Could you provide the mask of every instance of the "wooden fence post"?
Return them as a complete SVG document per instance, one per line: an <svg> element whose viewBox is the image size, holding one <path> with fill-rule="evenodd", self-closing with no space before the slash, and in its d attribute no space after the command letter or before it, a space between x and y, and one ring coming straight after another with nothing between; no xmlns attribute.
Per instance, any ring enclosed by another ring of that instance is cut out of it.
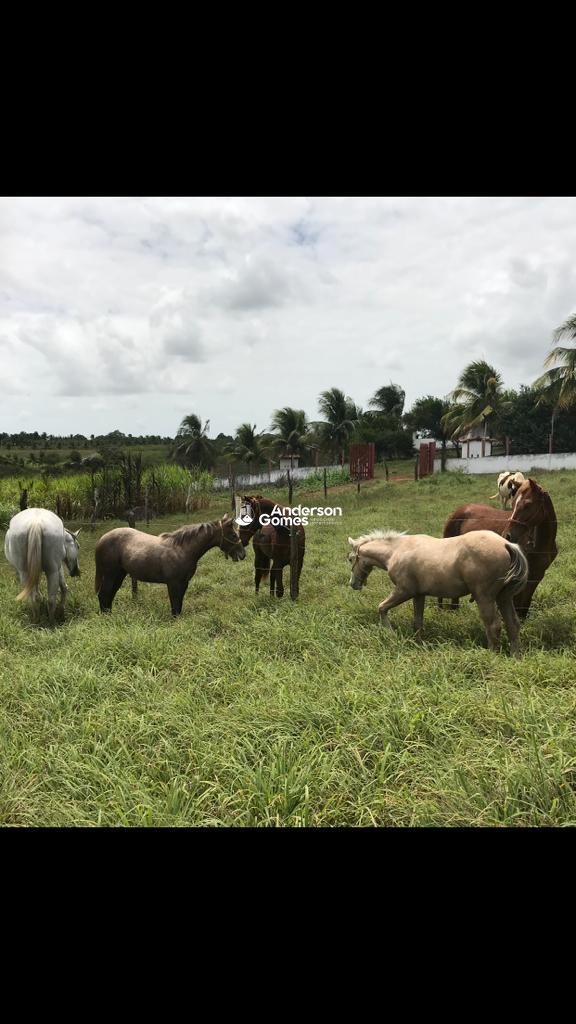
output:
<svg viewBox="0 0 576 1024"><path fill-rule="evenodd" d="M327 470L324 466L323 476L324 496L326 502L327 500Z"/></svg>
<svg viewBox="0 0 576 1024"><path fill-rule="evenodd" d="M100 497L98 488L94 487L93 494L93 507L91 517L91 528L94 529L96 521L98 517L100 508Z"/></svg>
<svg viewBox="0 0 576 1024"><path fill-rule="evenodd" d="M236 482L235 475L230 466L230 478L231 506L233 512L235 512L236 506Z"/></svg>
<svg viewBox="0 0 576 1024"><path fill-rule="evenodd" d="M291 474L290 470L287 470L288 486L288 502L290 506L292 506L293 486L292 474Z"/></svg>
<svg viewBox="0 0 576 1024"><path fill-rule="evenodd" d="M150 519L149 514L149 486L150 485L146 484L145 491L145 517L146 525L148 528Z"/></svg>

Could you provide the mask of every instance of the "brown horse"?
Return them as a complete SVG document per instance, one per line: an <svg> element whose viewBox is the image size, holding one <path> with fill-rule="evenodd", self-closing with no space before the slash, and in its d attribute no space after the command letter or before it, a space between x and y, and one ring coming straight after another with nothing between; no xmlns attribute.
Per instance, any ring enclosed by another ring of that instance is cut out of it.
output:
<svg viewBox="0 0 576 1024"><path fill-rule="evenodd" d="M529 576L525 587L516 596L514 600L517 613L521 619L526 619L533 595L544 574L557 556L556 536L557 530L557 518L550 495L530 477L518 488L511 513L481 504L470 504L457 508L450 516L444 528L443 537L454 537L471 531L488 529L520 545L527 556L529 567ZM458 598L452 600L452 608L458 607Z"/></svg>
<svg viewBox="0 0 576 1024"><path fill-rule="evenodd" d="M270 595L280 598L284 595L283 568L290 564L290 526L291 516L288 508L260 495L241 497L240 516L251 521L240 527L240 536L245 547L252 538L255 555L255 589L258 594L260 582L270 574ZM305 552L305 531L303 525L297 525L298 579L300 578ZM259 518L264 515L275 521L262 523ZM274 508L281 508L281 514L272 515ZM281 518L281 523L274 522Z"/></svg>
<svg viewBox="0 0 576 1024"><path fill-rule="evenodd" d="M234 561L243 560L246 556L235 521L229 515L215 522L185 526L174 532L153 536L131 528L120 528L109 531L100 538L95 549L96 570L95 587L102 612L110 612L114 598L126 575L130 574L133 579L151 583L164 583L167 587L173 616L181 614L183 599L189 583L196 571L198 561L210 549L217 546Z"/></svg>

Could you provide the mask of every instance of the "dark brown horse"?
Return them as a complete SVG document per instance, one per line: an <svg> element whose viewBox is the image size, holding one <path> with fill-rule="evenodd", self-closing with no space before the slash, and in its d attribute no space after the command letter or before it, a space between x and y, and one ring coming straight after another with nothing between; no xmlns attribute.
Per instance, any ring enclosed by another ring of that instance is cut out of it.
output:
<svg viewBox="0 0 576 1024"><path fill-rule="evenodd" d="M522 620L526 618L535 590L557 555L556 539L557 523L556 515L550 495L530 477L518 489L511 512L500 510L481 504L470 504L457 508L446 521L443 537L453 537L475 530L488 529L520 545L526 554L529 565L529 576L526 586L516 596L514 600L517 613ZM458 606L458 598L452 601L453 608Z"/></svg>
<svg viewBox="0 0 576 1024"><path fill-rule="evenodd" d="M210 549L217 546L234 561L243 560L246 554L235 521L229 515L215 522L185 526L174 532L154 536L132 528L120 528L109 531L100 538L95 549L96 572L95 587L102 613L111 611L113 600L126 575L130 574L133 579L151 583L164 583L167 587L173 616L181 614L183 599L189 583L196 571L198 561Z"/></svg>
<svg viewBox="0 0 576 1024"><path fill-rule="evenodd" d="M241 497L240 515L245 518L251 518L251 522L240 527L240 536L244 545L248 544L252 538L255 555L255 589L257 594L261 581L270 575L270 595L280 598L284 595L283 568L290 564L290 526L291 518L289 508L260 495ZM300 578L305 552L305 531L303 525L297 525L298 579ZM259 522L262 515L270 517L274 520L281 519L282 523L274 522ZM280 508L282 513L273 515L274 508Z"/></svg>

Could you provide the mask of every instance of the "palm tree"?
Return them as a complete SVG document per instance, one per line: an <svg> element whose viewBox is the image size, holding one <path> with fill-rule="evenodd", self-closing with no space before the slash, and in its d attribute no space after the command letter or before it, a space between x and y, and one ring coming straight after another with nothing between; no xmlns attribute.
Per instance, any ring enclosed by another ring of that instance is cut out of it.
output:
<svg viewBox="0 0 576 1024"><path fill-rule="evenodd" d="M321 393L319 397L319 411L326 419L318 425L319 434L325 444L339 453L341 466L343 465L345 450L351 436L358 425L361 415L361 411L350 397L344 395L344 393L336 387Z"/></svg>
<svg viewBox="0 0 576 1024"><path fill-rule="evenodd" d="M272 447L285 456L303 456L310 446L309 439L309 426L306 414L303 410L297 410L290 407L285 407L274 412L271 423L273 432L271 439Z"/></svg>
<svg viewBox="0 0 576 1024"><path fill-rule="evenodd" d="M175 459L188 465L199 466L203 468L209 468L214 461L208 434L210 423L208 419L203 425L200 418L193 413L183 418L177 433L175 446L171 454Z"/></svg>
<svg viewBox="0 0 576 1024"><path fill-rule="evenodd" d="M551 427L549 442L549 452L553 450L554 427L556 415L563 409L567 409L576 404L576 347L569 348L556 344L545 360L544 367L551 367L534 382L533 387L539 394L538 404L552 406ZM576 340L576 313L558 327L554 333L554 340L557 344L564 336L568 336L571 340ZM560 365L552 366L553 362Z"/></svg>
<svg viewBox="0 0 576 1024"><path fill-rule="evenodd" d="M487 435L489 427L493 430L497 421L499 412L505 407L506 402L503 396L503 381L500 373L484 360L477 360L470 363L461 374L457 386L449 396L452 406L442 419L442 424L454 440L464 431L477 427L482 427L484 440ZM484 456L484 442L481 452Z"/></svg>
<svg viewBox="0 0 576 1024"><path fill-rule="evenodd" d="M397 385L391 382L390 385L379 388L374 394L369 402L370 407L395 419L400 420L403 412L405 399L405 391Z"/></svg>
<svg viewBox="0 0 576 1024"><path fill-rule="evenodd" d="M235 461L256 465L264 463L267 457L267 448L270 442L269 436L264 432L256 433L256 426L248 423L242 423L237 430L234 440L225 446L224 451Z"/></svg>

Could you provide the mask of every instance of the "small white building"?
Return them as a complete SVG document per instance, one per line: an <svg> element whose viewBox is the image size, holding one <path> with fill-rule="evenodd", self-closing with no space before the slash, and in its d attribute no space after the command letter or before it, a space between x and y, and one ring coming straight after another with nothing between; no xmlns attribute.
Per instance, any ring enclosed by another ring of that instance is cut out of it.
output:
<svg viewBox="0 0 576 1024"><path fill-rule="evenodd" d="M279 466L280 470L298 469L299 463L299 455L293 455L291 456L281 456L279 460Z"/></svg>
<svg viewBox="0 0 576 1024"><path fill-rule="evenodd" d="M491 456L492 452L492 446L495 442L495 438L485 437L478 432L471 431L459 438L458 442L462 448L462 458L471 458Z"/></svg>
<svg viewBox="0 0 576 1024"><path fill-rule="evenodd" d="M416 431L412 433L413 448L419 450L420 446L424 444L435 443L438 450L442 447L442 441L431 436L426 435L426 437L422 431ZM452 449L457 447L457 443L449 440L446 444L447 449Z"/></svg>

